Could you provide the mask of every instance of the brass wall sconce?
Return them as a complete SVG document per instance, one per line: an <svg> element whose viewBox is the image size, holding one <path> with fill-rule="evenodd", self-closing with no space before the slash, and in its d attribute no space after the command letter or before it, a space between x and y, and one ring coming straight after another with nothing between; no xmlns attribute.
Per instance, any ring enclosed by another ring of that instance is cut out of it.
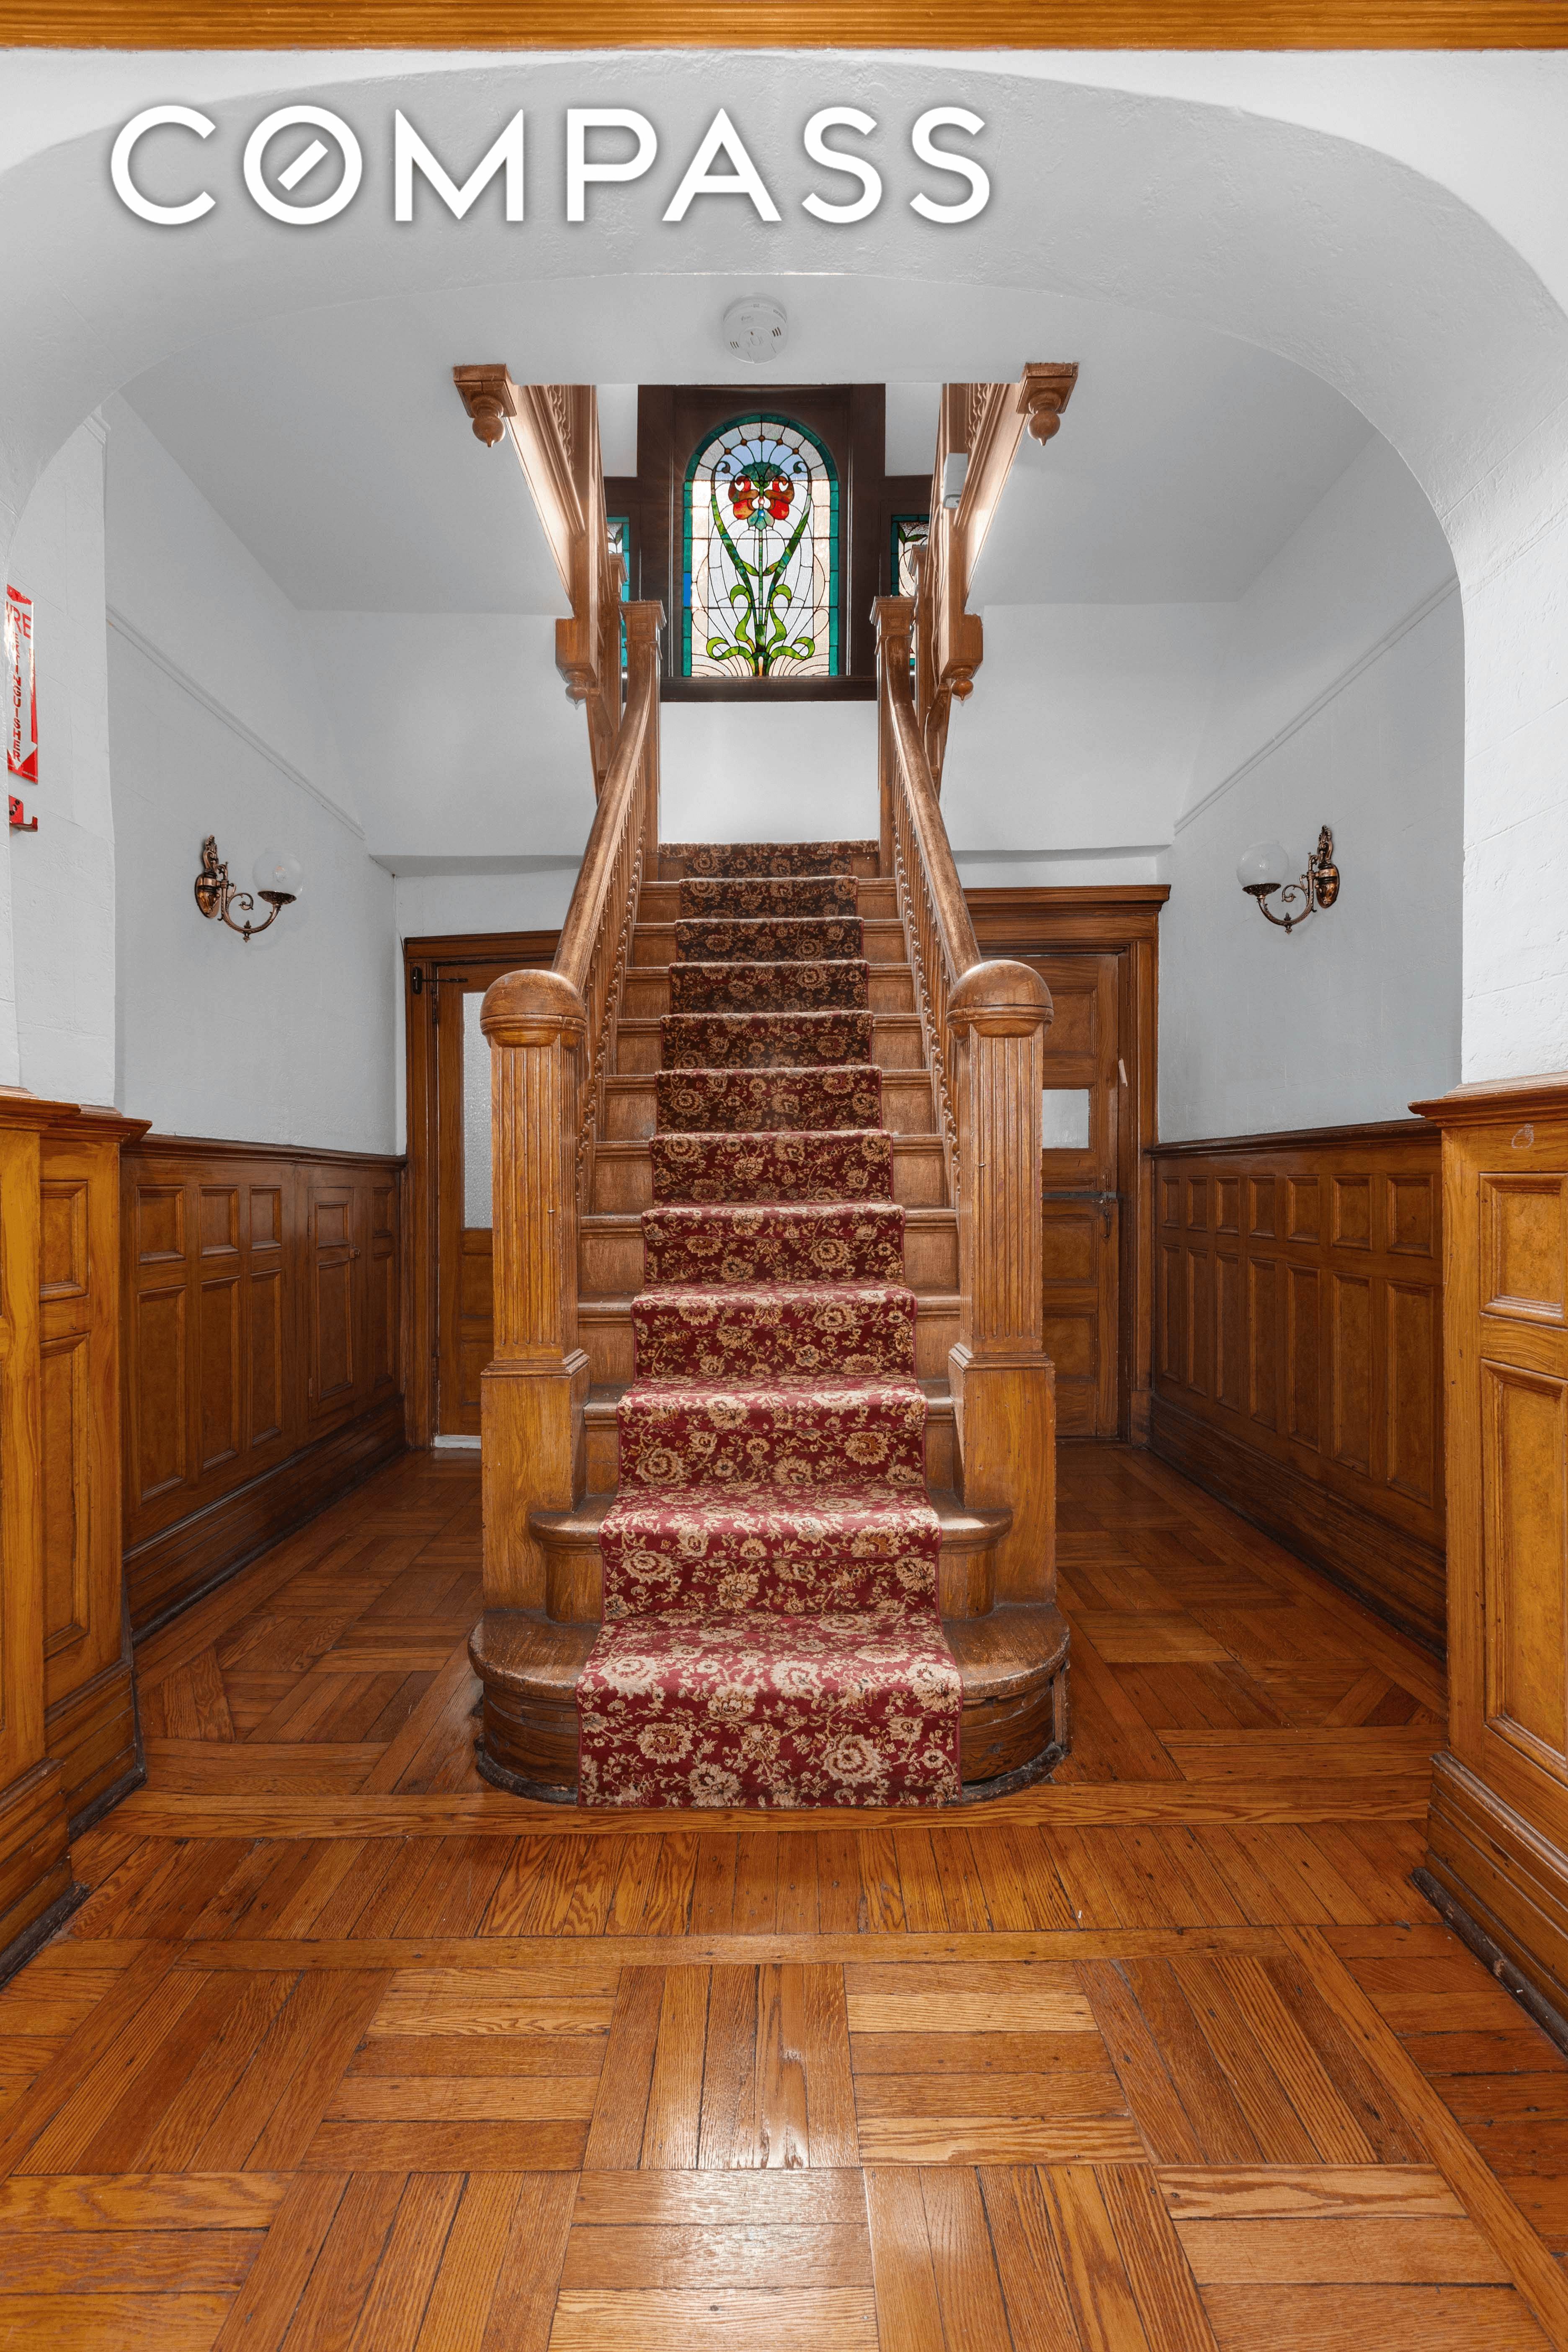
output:
<svg viewBox="0 0 1568 2352"><path fill-rule="evenodd" d="M1257 844L1246 850L1236 866L1238 883L1255 899L1267 920L1289 933L1314 911L1331 908L1340 893L1341 877L1333 860L1333 835L1326 824L1321 830L1317 847L1303 875L1287 883L1292 862L1287 850L1278 842ZM1282 908L1300 901L1294 911L1276 915L1266 902L1279 888Z"/></svg>
<svg viewBox="0 0 1568 2352"><path fill-rule="evenodd" d="M207 919L220 919L247 941L270 927L283 908L295 902L301 893L302 879L300 863L286 852L269 847L263 850L252 867L257 894L243 892L230 880L226 863L219 859L214 836L208 835L203 844L201 866L193 889L200 911ZM231 908L237 908L247 916L254 912L257 896L269 906L271 912L259 923L235 921Z"/></svg>

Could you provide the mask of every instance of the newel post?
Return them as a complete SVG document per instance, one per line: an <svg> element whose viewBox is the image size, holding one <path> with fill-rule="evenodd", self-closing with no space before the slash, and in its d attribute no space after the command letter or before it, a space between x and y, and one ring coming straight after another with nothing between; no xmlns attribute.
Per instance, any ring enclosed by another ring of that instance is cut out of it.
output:
<svg viewBox="0 0 1568 2352"><path fill-rule="evenodd" d="M1049 991L1038 974L1017 961L997 961L973 966L956 983L948 1004L948 1026L963 1042L958 1056L960 1338L949 1359L961 1450L963 1499L972 1507L1012 1507L1013 1528L997 1555L999 1600L1044 1601L1055 1593L1055 1370L1044 1349L1040 1125L1045 1032L1053 1013Z"/></svg>
<svg viewBox="0 0 1568 2352"><path fill-rule="evenodd" d="M492 1049L494 1358L481 1378L484 1596L488 1607L531 1608L544 1604L544 1557L527 1523L531 1509L570 1509L584 1489L583 1411L588 1386L588 1359L578 1345L575 1148L584 1008L577 988L555 971L521 970L497 980L483 1000L482 1024Z"/></svg>

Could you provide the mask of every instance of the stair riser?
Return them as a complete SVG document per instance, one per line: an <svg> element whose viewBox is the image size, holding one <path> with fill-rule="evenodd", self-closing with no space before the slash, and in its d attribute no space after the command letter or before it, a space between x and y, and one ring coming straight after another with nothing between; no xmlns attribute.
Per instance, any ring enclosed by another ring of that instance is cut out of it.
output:
<svg viewBox="0 0 1568 2352"><path fill-rule="evenodd" d="M592 1384L626 1385L634 1379L634 1350L630 1310L624 1305L605 1308L584 1299L579 1306L579 1341L588 1355ZM957 1307L932 1311L923 1306L915 1320L916 1376L934 1380L947 1377L949 1354L959 1337Z"/></svg>
<svg viewBox="0 0 1568 2352"><path fill-rule="evenodd" d="M658 880L664 882L679 882L686 871L685 859L667 856L661 854L658 862ZM857 877L872 877L876 870L875 856L858 852L849 860L848 870Z"/></svg>
<svg viewBox="0 0 1568 2352"><path fill-rule="evenodd" d="M679 886L678 881L648 879L643 885L638 905L639 920L649 924L672 923L679 917ZM896 884L890 879L859 876L856 908L864 921L897 920Z"/></svg>
<svg viewBox="0 0 1568 2352"><path fill-rule="evenodd" d="M655 986L656 982L627 981L626 1012L617 1030L616 1064L616 1075L642 1075L661 1068L661 1035L657 1016L668 1009L662 994L658 1004L640 1002L637 992ZM872 1059L883 1069L924 1070L921 1029L913 1019L878 1018L873 1024ZM878 1004L876 990L894 986L890 981L873 981L871 1011L879 1017L911 1013L909 1003ZM656 986L667 995L666 984L661 979Z"/></svg>
<svg viewBox="0 0 1568 2352"><path fill-rule="evenodd" d="M596 1545L591 1549L579 1543L555 1543L544 1539L547 1613L554 1622L595 1624L601 1622L603 1603L602 1560ZM994 1548L942 1545L939 1574L940 1609L944 1619L972 1619L989 1614L994 1601Z"/></svg>
<svg viewBox="0 0 1568 2352"><path fill-rule="evenodd" d="M928 1135L935 1132L931 1082L925 1074L884 1073L882 1090L882 1125L896 1135ZM650 1073L646 1083L622 1076L611 1081L606 1089L606 1134L609 1140L643 1139L658 1132L657 1095Z"/></svg>
<svg viewBox="0 0 1568 2352"><path fill-rule="evenodd" d="M619 1484L619 1433L614 1413L590 1413L585 1419L587 1490L594 1492L613 1492ZM951 1416L928 1416L924 1446L927 1486L950 1486L956 1483L954 1462L954 1433Z"/></svg>
<svg viewBox="0 0 1568 2352"><path fill-rule="evenodd" d="M609 1234L583 1233L579 1253L580 1297L584 1305L596 1298L625 1298L646 1286L645 1253L638 1231L633 1229ZM904 1278L917 1293L954 1291L957 1286L957 1230L930 1230L913 1225L906 1230L903 1253Z"/></svg>
<svg viewBox="0 0 1568 2352"><path fill-rule="evenodd" d="M625 1018L654 1018L671 1010L668 966L658 965L644 972L627 973L622 1011ZM912 978L906 965L873 970L869 975L868 1002L874 1013L909 1013L914 1010ZM816 1009L812 1004L798 1009Z"/></svg>
<svg viewBox="0 0 1568 2352"><path fill-rule="evenodd" d="M861 916L861 953L871 965L905 966L907 955L902 926L899 921L868 920ZM632 967L666 966L677 960L676 923L640 919L634 932ZM716 921L733 919L719 917Z"/></svg>
<svg viewBox="0 0 1568 2352"><path fill-rule="evenodd" d="M651 1163L646 1139L636 1139L602 1148L595 1153L593 1211L603 1214L636 1211L653 1206ZM907 1207L946 1207L945 1179L942 1152L933 1140L911 1137L907 1145L896 1134L893 1140L893 1198Z"/></svg>

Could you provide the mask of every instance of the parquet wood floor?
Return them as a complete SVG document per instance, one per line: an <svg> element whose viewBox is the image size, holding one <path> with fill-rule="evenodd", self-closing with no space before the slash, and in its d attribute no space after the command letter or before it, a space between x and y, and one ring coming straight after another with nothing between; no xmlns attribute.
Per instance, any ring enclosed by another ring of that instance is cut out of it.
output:
<svg viewBox="0 0 1568 2352"><path fill-rule="evenodd" d="M1410 1886L1445 1696L1434 1664L1145 1454L1088 1447L1063 1454L1062 1600L1074 1622L1076 1750L1053 1786L955 1815L587 1815L520 1804L478 1781L465 1635L479 1608L479 1501L472 1461L403 1461L147 1643L139 1660L150 1781L76 1849L90 1893L65 1931L0 1993L0 2346L234 2352L1446 2352L1568 2345L1568 2065Z"/></svg>

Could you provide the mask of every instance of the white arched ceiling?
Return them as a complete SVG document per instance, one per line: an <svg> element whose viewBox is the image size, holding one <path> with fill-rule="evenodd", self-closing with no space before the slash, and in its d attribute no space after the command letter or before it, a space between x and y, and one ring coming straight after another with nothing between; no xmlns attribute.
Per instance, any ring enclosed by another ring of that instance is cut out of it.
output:
<svg viewBox="0 0 1568 2352"><path fill-rule="evenodd" d="M1563 79L1560 60L1108 59L724 53L542 57L29 57L7 65L0 205L5 333L0 340L0 541L45 460L105 394L212 335L325 306L425 294L457 307L479 289L505 289L523 323L513 372L596 380L729 374L712 344L692 352L689 311L668 300L669 280L704 280L715 312L731 293L810 278L812 314L835 323L832 369L816 367L806 334L791 353L797 373L905 379L1012 374L1036 341L1069 304L1113 304L1214 329L1305 367L1352 402L1403 457L1445 527L1465 595L1467 656L1467 1075L1508 1074L1568 1059L1568 951L1550 877L1568 847L1561 635L1552 618L1563 575L1568 342L1555 245L1536 247L1512 213L1552 185ZM330 106L356 126L367 155L366 190L341 220L303 233L264 219L242 193L238 155L256 120L284 96ZM461 224L432 215L402 228L391 221L390 118L401 105L436 151L465 172L520 104L530 121L530 219L508 227L492 201ZM109 138L132 111L171 99L205 106L219 133L169 148L170 193L187 193L194 161L220 200L206 220L176 233L145 226L118 206L106 184ZM827 103L862 106L886 126L887 200L868 222L835 229L800 212L811 179L798 143L805 115ZM984 116L993 204L976 223L940 229L908 209L918 178L902 134L926 105L968 103ZM567 226L559 196L565 107L633 104L658 123L663 152L646 184L598 193L587 225ZM767 226L740 201L703 199L679 226L659 215L718 102L727 102L784 215ZM982 349L954 284L1007 292ZM663 317L685 334L679 365L645 364ZM322 399L374 404L376 383L353 373ZM607 281L589 304L560 299L583 279ZM895 298L868 304L868 280Z"/></svg>

